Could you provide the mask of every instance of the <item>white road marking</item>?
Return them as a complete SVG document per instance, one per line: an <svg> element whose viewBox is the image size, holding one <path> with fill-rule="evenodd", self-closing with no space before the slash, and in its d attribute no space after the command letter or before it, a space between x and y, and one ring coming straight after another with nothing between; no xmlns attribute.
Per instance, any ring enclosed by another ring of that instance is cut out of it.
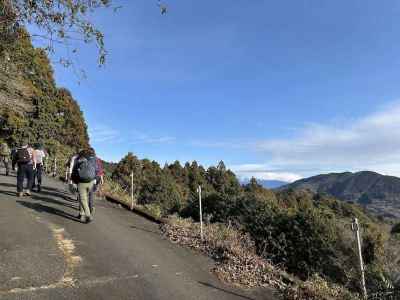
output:
<svg viewBox="0 0 400 300"><path fill-rule="evenodd" d="M0 296L8 295L13 294L20 294L40 291L45 290L60 289L67 288L90 287L112 283L117 281L121 281L135 279L139 278L138 274L133 275L125 276L122 277L114 276L108 276L89 279L79 281L72 284L68 284L59 282L53 284L40 286L36 287L16 288L6 291L0 291Z"/></svg>
<svg viewBox="0 0 400 300"><path fill-rule="evenodd" d="M19 277L15 277L11 278L11 281L21 280L23 278Z"/></svg>

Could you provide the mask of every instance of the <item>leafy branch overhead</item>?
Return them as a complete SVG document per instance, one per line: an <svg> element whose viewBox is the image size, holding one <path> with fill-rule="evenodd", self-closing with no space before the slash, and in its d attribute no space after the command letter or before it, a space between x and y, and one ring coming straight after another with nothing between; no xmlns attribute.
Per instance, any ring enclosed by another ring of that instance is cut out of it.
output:
<svg viewBox="0 0 400 300"><path fill-rule="evenodd" d="M100 8L106 8L111 7L111 0L0 0L0 30L2 40L9 38L15 38L16 34L20 33L19 28L28 25L34 26L39 30L40 34L32 34L32 37L43 39L46 43L45 50L50 53L55 53L55 44L61 44L69 48L71 41L80 41L86 43L95 43L98 49L98 61L99 65L104 65L107 53L104 42L104 35L89 19L90 15ZM59 60L66 66L71 64L70 58L63 58ZM72 49L71 52L75 53L77 49Z"/></svg>

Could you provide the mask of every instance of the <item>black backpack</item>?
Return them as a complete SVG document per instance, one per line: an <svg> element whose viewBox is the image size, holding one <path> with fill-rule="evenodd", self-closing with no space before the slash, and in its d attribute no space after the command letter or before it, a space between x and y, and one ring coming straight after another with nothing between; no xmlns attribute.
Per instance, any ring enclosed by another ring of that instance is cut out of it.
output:
<svg viewBox="0 0 400 300"><path fill-rule="evenodd" d="M75 162L73 169L73 171L72 178L74 182L88 183L94 180L96 176L96 157L89 157L87 158L83 157L79 157Z"/></svg>
<svg viewBox="0 0 400 300"><path fill-rule="evenodd" d="M25 164L30 162L31 160L31 156L27 148L21 148L17 150L16 157L17 162L21 164Z"/></svg>

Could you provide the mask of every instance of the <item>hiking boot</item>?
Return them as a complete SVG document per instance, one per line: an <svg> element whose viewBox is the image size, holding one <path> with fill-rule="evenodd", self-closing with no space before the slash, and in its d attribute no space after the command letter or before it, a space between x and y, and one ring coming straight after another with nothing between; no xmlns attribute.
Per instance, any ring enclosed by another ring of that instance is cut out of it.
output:
<svg viewBox="0 0 400 300"><path fill-rule="evenodd" d="M22 192L18 192L17 195L19 197L23 197L24 194Z"/></svg>

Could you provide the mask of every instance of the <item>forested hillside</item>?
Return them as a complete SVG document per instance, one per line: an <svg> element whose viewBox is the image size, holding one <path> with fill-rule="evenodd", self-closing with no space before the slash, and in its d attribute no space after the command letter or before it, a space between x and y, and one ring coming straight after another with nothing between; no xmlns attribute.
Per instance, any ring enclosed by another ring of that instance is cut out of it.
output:
<svg viewBox="0 0 400 300"><path fill-rule="evenodd" d="M44 50L32 46L29 35L22 27L10 33L4 32L0 35L0 118L1 125L0 134L12 145L16 145L24 138L28 138L31 143L42 143L52 156L56 155L62 160L74 151L88 145L88 137L86 125L78 104L67 89L58 87L54 81L53 72L51 65Z"/></svg>
<svg viewBox="0 0 400 300"><path fill-rule="evenodd" d="M366 207L368 211L376 215L396 219L400 217L400 178L392 176L385 176L374 172L366 171L354 173L349 172L324 174L303 179L297 181L281 188L282 189L309 190L318 193L324 193L335 197L344 201L354 202Z"/></svg>

